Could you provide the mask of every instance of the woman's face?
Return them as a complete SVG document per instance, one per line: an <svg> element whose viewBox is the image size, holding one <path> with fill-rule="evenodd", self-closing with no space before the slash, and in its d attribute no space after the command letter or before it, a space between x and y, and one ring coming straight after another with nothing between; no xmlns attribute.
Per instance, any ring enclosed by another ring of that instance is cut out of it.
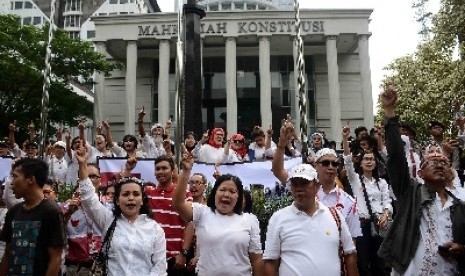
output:
<svg viewBox="0 0 465 276"><path fill-rule="evenodd" d="M117 198L115 203L119 206L123 215L129 220L133 220L137 218L139 214L141 207L143 203L143 195L142 190L140 185L135 183L127 183L122 185L120 193Z"/></svg>
<svg viewBox="0 0 465 276"><path fill-rule="evenodd" d="M232 140L231 147L232 149L236 150L240 149L244 147L244 140Z"/></svg>
<svg viewBox="0 0 465 276"><path fill-rule="evenodd" d="M95 140L95 147L100 151L104 150L106 147L106 142L105 138L101 135L96 135Z"/></svg>
<svg viewBox="0 0 465 276"><path fill-rule="evenodd" d="M216 192L215 197L215 204L216 210L222 214L227 215L232 215L234 212L234 207L236 206L239 196L237 186L234 181L230 180L226 180L220 184Z"/></svg>
<svg viewBox="0 0 465 276"><path fill-rule="evenodd" d="M224 137L224 133L221 131L216 131L214 135L214 142L218 145L222 145L222 142Z"/></svg>
<svg viewBox="0 0 465 276"><path fill-rule="evenodd" d="M131 138L127 138L123 140L123 146L124 150L129 151L134 151L135 149L135 141Z"/></svg>
<svg viewBox="0 0 465 276"><path fill-rule="evenodd" d="M265 145L265 136L258 136L254 139L254 143L255 142L257 147L264 147Z"/></svg>
<svg viewBox="0 0 465 276"><path fill-rule="evenodd" d="M195 145L195 139L193 135L188 135L185 140L185 143L187 147L194 147Z"/></svg>
<svg viewBox="0 0 465 276"><path fill-rule="evenodd" d="M361 166L364 171L372 171L375 169L376 165L376 160L373 154L365 154L362 159L361 164Z"/></svg>
<svg viewBox="0 0 465 276"><path fill-rule="evenodd" d="M108 201L113 202L114 197L115 193L115 189L114 186L113 186L106 188L105 196L106 196Z"/></svg>
<svg viewBox="0 0 465 276"><path fill-rule="evenodd" d="M320 137L315 135L313 138L313 147L318 148L322 147L321 146L321 139Z"/></svg>

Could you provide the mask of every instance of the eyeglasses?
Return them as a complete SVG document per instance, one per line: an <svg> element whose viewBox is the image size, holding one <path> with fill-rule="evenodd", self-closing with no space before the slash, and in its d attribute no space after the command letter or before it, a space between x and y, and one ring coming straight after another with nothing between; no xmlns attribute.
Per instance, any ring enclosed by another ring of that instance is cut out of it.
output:
<svg viewBox="0 0 465 276"><path fill-rule="evenodd" d="M434 159L426 161L425 161L422 166L422 168L429 167L435 167L439 165L443 166L444 167L449 167L450 165L450 164L447 160L441 159Z"/></svg>
<svg viewBox="0 0 465 276"><path fill-rule="evenodd" d="M92 180L95 180L101 178L101 176L95 174L91 174L87 176Z"/></svg>
<svg viewBox="0 0 465 276"><path fill-rule="evenodd" d="M341 163L337 161L333 161L326 160L318 162L316 163L320 163L323 167L327 167L331 164L334 167L338 167L340 164Z"/></svg>
<svg viewBox="0 0 465 276"><path fill-rule="evenodd" d="M73 195L73 197L80 197L80 194L82 193L78 192L74 192Z"/></svg>
<svg viewBox="0 0 465 276"><path fill-rule="evenodd" d="M192 185L198 185L205 184L201 181L189 181L189 184Z"/></svg>
<svg viewBox="0 0 465 276"><path fill-rule="evenodd" d="M241 140L233 140L234 143L238 144L242 144L245 142Z"/></svg>

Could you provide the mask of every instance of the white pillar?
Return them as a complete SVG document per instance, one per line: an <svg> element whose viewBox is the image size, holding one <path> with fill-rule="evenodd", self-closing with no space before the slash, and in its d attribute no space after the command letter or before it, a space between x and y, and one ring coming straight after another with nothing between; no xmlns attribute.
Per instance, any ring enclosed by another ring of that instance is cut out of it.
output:
<svg viewBox="0 0 465 276"><path fill-rule="evenodd" d="M260 103L261 123L262 127L267 130L272 123L271 97L271 83L270 60L270 37L264 36L259 38L259 59L260 81Z"/></svg>
<svg viewBox="0 0 465 276"><path fill-rule="evenodd" d="M94 120L95 124L102 121L104 117L103 112L103 104L105 97L105 77L102 73L97 73L95 79L96 81L94 95ZM101 54L106 55L106 46L105 42L96 42L96 51Z"/></svg>
<svg viewBox="0 0 465 276"><path fill-rule="evenodd" d="M159 65L158 88L158 122L162 123L166 122L169 118L169 76L170 54L170 40L160 40L159 49Z"/></svg>
<svg viewBox="0 0 465 276"><path fill-rule="evenodd" d="M369 50L369 46L368 42L369 34L362 34L358 36L358 46L359 58L361 81L362 92L363 104L363 111L364 125L367 129L371 129L374 125L373 114L373 106L372 91L371 76L370 65Z"/></svg>
<svg viewBox="0 0 465 276"><path fill-rule="evenodd" d="M292 104L291 110L291 114L290 114L296 123L297 125L300 119L299 101L298 80L298 73L299 75L297 63L298 57L297 39L295 36L293 39L293 49L294 71L294 93L292 99L291 106ZM296 126L296 130L300 130L300 126Z"/></svg>
<svg viewBox="0 0 465 276"><path fill-rule="evenodd" d="M135 121L136 105L136 92L137 84L136 86L137 74L137 41L127 41L126 72L126 104L125 129L125 134L135 134L135 127L136 119Z"/></svg>
<svg viewBox="0 0 465 276"><path fill-rule="evenodd" d="M327 63L328 67L328 75L329 95L330 113L330 117L331 133L330 140L341 141L341 131L342 127L341 118L340 95L339 75L337 51L336 41L337 37L335 36L327 36L326 39Z"/></svg>
<svg viewBox="0 0 465 276"><path fill-rule="evenodd" d="M226 120L227 128L227 132L229 136L237 132L237 98L236 79L237 75L236 62L236 39L232 37L228 37L226 40L226 73L226 96L227 106L226 112L227 116Z"/></svg>

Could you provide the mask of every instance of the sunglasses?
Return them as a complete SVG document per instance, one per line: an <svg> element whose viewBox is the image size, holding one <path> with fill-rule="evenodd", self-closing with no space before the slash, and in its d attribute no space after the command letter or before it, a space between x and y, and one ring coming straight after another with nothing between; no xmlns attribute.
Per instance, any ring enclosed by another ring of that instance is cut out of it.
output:
<svg viewBox="0 0 465 276"><path fill-rule="evenodd" d="M99 175L94 174L91 174L87 176L92 180L98 179L101 178Z"/></svg>
<svg viewBox="0 0 465 276"><path fill-rule="evenodd" d="M189 184L194 185L200 185L204 183L201 181L189 181Z"/></svg>
<svg viewBox="0 0 465 276"><path fill-rule="evenodd" d="M338 167L340 164L341 163L337 161L333 161L326 160L318 162L316 163L320 163L323 167L327 167L331 164L334 167Z"/></svg>

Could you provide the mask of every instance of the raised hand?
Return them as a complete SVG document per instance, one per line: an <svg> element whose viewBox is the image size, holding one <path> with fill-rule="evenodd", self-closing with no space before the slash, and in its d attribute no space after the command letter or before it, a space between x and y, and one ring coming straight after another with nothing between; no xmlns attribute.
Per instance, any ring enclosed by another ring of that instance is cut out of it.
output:
<svg viewBox="0 0 465 276"><path fill-rule="evenodd" d="M182 157L181 162L181 166L183 170L191 170L193 166L194 162L194 157L191 153L186 150L183 154Z"/></svg>
<svg viewBox="0 0 465 276"><path fill-rule="evenodd" d="M110 126L108 120L105 120L104 122L103 120L101 126L103 126L103 129L104 127L107 132L110 128Z"/></svg>
<svg viewBox="0 0 465 276"><path fill-rule="evenodd" d="M209 138L208 133L209 133L209 129L207 129L203 134L200 142L202 143L200 144L203 144L207 142Z"/></svg>
<svg viewBox="0 0 465 276"><path fill-rule="evenodd" d="M216 179L221 176L221 174L219 170L219 169L220 164L219 163L215 163L214 168L213 177Z"/></svg>
<svg viewBox="0 0 465 276"><path fill-rule="evenodd" d="M79 164L86 164L89 157L89 153L86 146L85 146L83 141L81 139L79 148L76 150L75 155L77 160Z"/></svg>
<svg viewBox="0 0 465 276"><path fill-rule="evenodd" d="M145 112L145 107L143 106L139 112L138 115L138 119L139 121L143 121L143 119L146 113Z"/></svg>
<svg viewBox="0 0 465 276"><path fill-rule="evenodd" d="M273 130L271 125L270 125L267 131L267 135L270 136L274 135L273 134Z"/></svg>
<svg viewBox="0 0 465 276"><path fill-rule="evenodd" d="M342 130L342 136L344 137L348 137L350 134L350 130L349 121L347 121Z"/></svg>
<svg viewBox="0 0 465 276"><path fill-rule="evenodd" d="M15 131L16 127L16 120L14 120L12 124L11 122L9 125L9 130L11 131Z"/></svg>
<svg viewBox="0 0 465 276"><path fill-rule="evenodd" d="M125 166L125 168L127 172L131 172L136 166L137 165L137 161L136 157L131 157L127 159Z"/></svg>
<svg viewBox="0 0 465 276"><path fill-rule="evenodd" d="M382 92L380 96L381 102L382 104L385 109L390 108L392 108L393 109L397 101L398 95L397 97L397 92L394 85L390 84L383 93Z"/></svg>

